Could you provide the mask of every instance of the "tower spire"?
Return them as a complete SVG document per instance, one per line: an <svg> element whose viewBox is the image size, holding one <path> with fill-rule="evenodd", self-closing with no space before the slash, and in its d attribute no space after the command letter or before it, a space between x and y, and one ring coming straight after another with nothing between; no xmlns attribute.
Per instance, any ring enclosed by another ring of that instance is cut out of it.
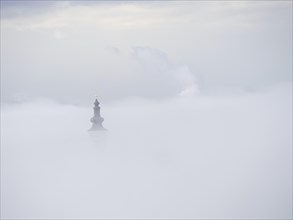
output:
<svg viewBox="0 0 293 220"><path fill-rule="evenodd" d="M93 110L94 108L94 115L90 120L92 124L92 127L88 130L91 131L102 130L106 130L103 126L102 124L104 120L104 118L100 116L100 108L99 104L100 104L97 98L97 95L95 100Z"/></svg>

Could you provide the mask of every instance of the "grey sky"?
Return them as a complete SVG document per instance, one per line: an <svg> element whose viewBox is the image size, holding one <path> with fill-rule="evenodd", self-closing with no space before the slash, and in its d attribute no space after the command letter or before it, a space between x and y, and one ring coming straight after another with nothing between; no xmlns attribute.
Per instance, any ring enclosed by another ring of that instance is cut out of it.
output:
<svg viewBox="0 0 293 220"><path fill-rule="evenodd" d="M278 83L292 81L292 1L286 1L237 1L153 2L148 3L132 2L107 2L59 1L1 1L1 55L2 101L9 101L34 98L48 98L60 101L81 103L97 93L107 101L134 96L141 96L151 98L163 98L179 94L193 84L200 94L212 93L221 90L253 91ZM138 58L136 48L141 48L152 57L152 62L144 62L142 57ZM190 82L178 80L182 75L178 69L188 69Z"/></svg>

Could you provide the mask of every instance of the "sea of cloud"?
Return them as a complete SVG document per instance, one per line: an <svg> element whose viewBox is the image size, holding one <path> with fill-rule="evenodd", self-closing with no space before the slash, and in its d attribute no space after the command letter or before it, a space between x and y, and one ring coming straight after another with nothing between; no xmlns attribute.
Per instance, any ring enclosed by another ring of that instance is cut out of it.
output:
<svg viewBox="0 0 293 220"><path fill-rule="evenodd" d="M234 218L275 219L292 218L292 83L287 83L254 93L245 93L236 95L200 96L181 96L160 100L140 98L125 99L109 104L101 104L101 111L107 131L95 132L87 132L90 125L89 118L93 115L90 102L88 107L59 104L48 100L43 100L14 104L4 104L1 109L1 217L5 219L46 219L127 218Z"/></svg>

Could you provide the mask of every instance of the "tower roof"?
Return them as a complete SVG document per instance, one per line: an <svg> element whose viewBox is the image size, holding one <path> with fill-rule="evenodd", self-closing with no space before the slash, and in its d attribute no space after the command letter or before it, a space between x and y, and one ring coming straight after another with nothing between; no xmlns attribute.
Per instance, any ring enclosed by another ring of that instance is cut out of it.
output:
<svg viewBox="0 0 293 220"><path fill-rule="evenodd" d="M97 98L94 103L95 105L99 105L100 104Z"/></svg>

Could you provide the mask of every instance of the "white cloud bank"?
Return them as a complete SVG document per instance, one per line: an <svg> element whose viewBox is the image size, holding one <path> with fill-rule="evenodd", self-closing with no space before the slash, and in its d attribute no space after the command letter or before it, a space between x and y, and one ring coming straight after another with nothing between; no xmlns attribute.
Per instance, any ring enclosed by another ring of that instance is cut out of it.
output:
<svg viewBox="0 0 293 220"><path fill-rule="evenodd" d="M286 84L259 93L234 97L218 97L176 98L158 102L139 99L124 101L109 105L102 105L102 115L105 119L104 125L109 131L91 135L86 131L90 126L89 119L92 113L90 108L61 105L44 101L28 103L20 105L4 105L1 111L1 217L5 219L14 218L27 219L58 218L82 219L91 218L181 218L286 219L292 218L292 84Z"/></svg>

